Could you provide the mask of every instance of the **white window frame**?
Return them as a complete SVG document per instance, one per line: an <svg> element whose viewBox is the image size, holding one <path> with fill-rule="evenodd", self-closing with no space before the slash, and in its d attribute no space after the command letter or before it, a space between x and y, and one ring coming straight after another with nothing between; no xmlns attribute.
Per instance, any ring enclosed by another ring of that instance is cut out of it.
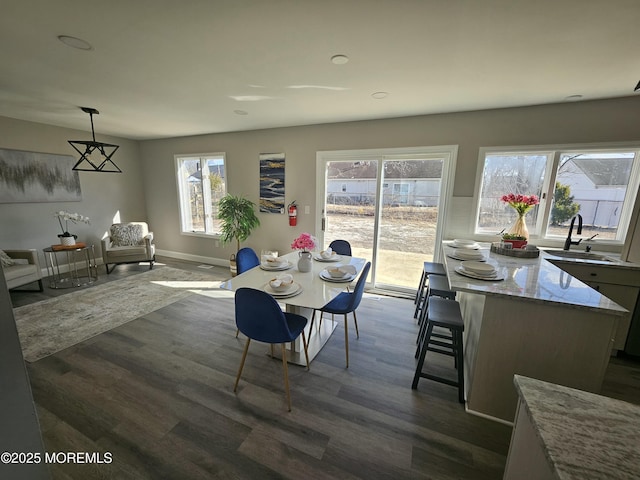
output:
<svg viewBox="0 0 640 480"><path fill-rule="evenodd" d="M208 176L206 160L212 158L221 159L223 163L225 176L224 178L225 190L228 183L226 155L224 152L214 152L212 153L178 154L174 155L175 165L175 176L177 184L180 230L180 234L191 236L209 237L220 238L221 232L213 230L213 220L211 206L211 190L207 187L204 181ZM190 200L190 195L186 181L182 177L181 173L182 163L186 160L193 160L199 158L203 172L201 180L203 183L203 203L205 215L205 231L194 231L186 227L191 223Z"/></svg>
<svg viewBox="0 0 640 480"><path fill-rule="evenodd" d="M547 233L557 170L561 155L575 153L599 153L617 151L635 152L633 163L615 239L600 240L599 243L621 246L624 242L629 228L636 195L640 186L640 143L632 143L596 144L580 144L529 146L489 147L480 147L479 152L474 197L474 214L471 221L471 230L477 237L484 237L487 241L496 240L496 236L481 232L477 228L480 211L480 199L485 161L487 155L528 154L547 155L547 161L536 225L529 226L529 231L532 239L557 240L561 237Z"/></svg>

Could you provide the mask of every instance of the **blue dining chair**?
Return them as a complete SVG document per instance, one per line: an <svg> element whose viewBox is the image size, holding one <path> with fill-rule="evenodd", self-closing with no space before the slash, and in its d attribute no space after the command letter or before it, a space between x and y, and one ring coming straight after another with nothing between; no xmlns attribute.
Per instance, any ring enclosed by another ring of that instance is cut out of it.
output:
<svg viewBox="0 0 640 480"><path fill-rule="evenodd" d="M260 261L257 255L254 250L248 247L246 247L239 250L236 255L236 262L237 274L241 274L251 269L260 265ZM236 339L239 335L239 331L237 328L236 333Z"/></svg>
<svg viewBox="0 0 640 480"><path fill-rule="evenodd" d="M352 256L351 246L349 242L345 240L333 240L329 245L330 248L339 255Z"/></svg>
<svg viewBox="0 0 640 480"><path fill-rule="evenodd" d="M300 315L282 311L276 300L266 292L250 288L239 288L235 294L235 315L237 327L247 338L234 387L235 393L243 369L251 339L270 344L273 352L273 344L281 344L281 351L286 395L288 403L288 410L291 411L291 401L289 388L288 371L285 344L294 341L302 334L302 337L307 368L309 369L308 347L304 330L308 319Z"/></svg>
<svg viewBox="0 0 640 480"><path fill-rule="evenodd" d="M257 255L254 250L248 247L246 247L239 250L236 255L236 259L237 273L240 274L255 267L260 265L260 261Z"/></svg>
<svg viewBox="0 0 640 480"><path fill-rule="evenodd" d="M354 289L353 292L342 292L330 302L320 309L320 321L321 323L323 313L340 314L344 314L345 336L346 368L350 367L349 366L348 325L347 314L352 312L357 336L359 339L359 334L356 315L356 311L361 301L367 277L371 266L371 262L367 262L363 269ZM312 316L311 325L312 330L315 319L316 310L314 310Z"/></svg>

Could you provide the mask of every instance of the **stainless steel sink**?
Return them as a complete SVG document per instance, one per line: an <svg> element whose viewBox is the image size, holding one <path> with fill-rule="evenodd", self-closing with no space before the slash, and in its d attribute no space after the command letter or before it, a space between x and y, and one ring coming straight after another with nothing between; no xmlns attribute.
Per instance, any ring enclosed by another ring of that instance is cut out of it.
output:
<svg viewBox="0 0 640 480"><path fill-rule="evenodd" d="M580 251L562 250L544 250L547 254L553 256L558 257L591 261L609 262L613 261L609 257L596 253Z"/></svg>

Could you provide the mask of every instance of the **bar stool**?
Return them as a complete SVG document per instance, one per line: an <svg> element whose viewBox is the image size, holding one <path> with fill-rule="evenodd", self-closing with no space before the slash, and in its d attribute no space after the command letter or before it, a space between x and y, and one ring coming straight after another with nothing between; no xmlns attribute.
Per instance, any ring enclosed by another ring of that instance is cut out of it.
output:
<svg viewBox="0 0 640 480"><path fill-rule="evenodd" d="M433 296L455 300L455 292L451 290L446 276L438 275L433 275L428 281L426 295L423 301L423 306L421 309L418 319L418 323L422 325L427 313L427 309L430 297Z"/></svg>
<svg viewBox="0 0 640 480"><path fill-rule="evenodd" d="M411 389L417 389L419 378L426 378L441 383L457 387L459 403L464 403L464 374L463 351L463 337L464 325L458 301L435 297L430 298L426 320L427 325L424 340L420 342L420 353ZM427 373L422 372L427 351L431 351L445 355L454 357L454 364L457 370L457 381ZM451 331L451 341L444 341L436 337L433 333L434 327L440 327Z"/></svg>
<svg viewBox="0 0 640 480"><path fill-rule="evenodd" d="M428 306L430 298L434 296L451 300L455 300L455 292L450 289L447 277L435 275L429 281L424 306L420 314L418 321L420 327L416 343L419 345L416 351L415 358L418 358L421 346L427 326ZM451 339L450 332L442 334L438 332L434 332L431 336L442 338Z"/></svg>
<svg viewBox="0 0 640 480"><path fill-rule="evenodd" d="M431 262L424 262L423 270L414 301L416 305L414 313L414 318L418 318L418 313L423 309L423 302L426 297L425 290L428 284L429 276L432 275L446 276L446 271L443 264Z"/></svg>

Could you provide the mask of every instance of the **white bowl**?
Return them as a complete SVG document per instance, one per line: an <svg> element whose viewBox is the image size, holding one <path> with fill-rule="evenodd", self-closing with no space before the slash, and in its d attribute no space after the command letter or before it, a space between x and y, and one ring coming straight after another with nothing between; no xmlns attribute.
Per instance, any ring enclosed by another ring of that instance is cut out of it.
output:
<svg viewBox="0 0 640 480"><path fill-rule="evenodd" d="M459 246L466 245L475 245L477 242L473 240L465 239L454 239L454 241L453 241L455 245L461 245Z"/></svg>
<svg viewBox="0 0 640 480"><path fill-rule="evenodd" d="M293 277L290 275L286 276L273 278L269 281L269 285L272 290L276 292L281 292L286 290L293 285Z"/></svg>
<svg viewBox="0 0 640 480"><path fill-rule="evenodd" d="M265 263L267 266L276 267L280 266L284 264L286 260L280 257L267 257Z"/></svg>
<svg viewBox="0 0 640 480"><path fill-rule="evenodd" d="M346 272L342 269L339 267L332 267L334 268L330 268L326 269L327 273L333 278L341 278L345 276Z"/></svg>

